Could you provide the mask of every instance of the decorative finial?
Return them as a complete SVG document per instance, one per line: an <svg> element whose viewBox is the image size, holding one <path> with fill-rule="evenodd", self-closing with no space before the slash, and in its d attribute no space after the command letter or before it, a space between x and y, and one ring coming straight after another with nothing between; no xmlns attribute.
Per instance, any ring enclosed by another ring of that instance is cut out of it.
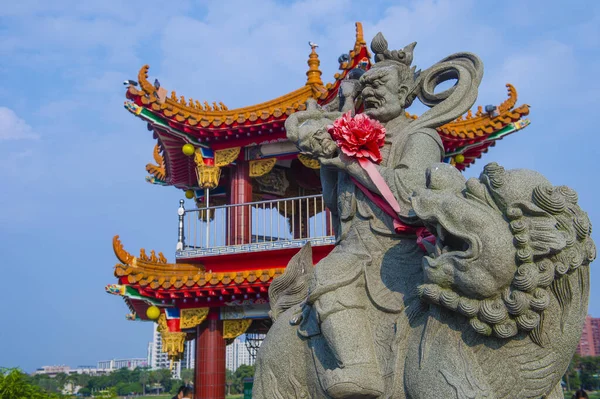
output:
<svg viewBox="0 0 600 399"><path fill-rule="evenodd" d="M310 53L308 62L309 69L307 73L307 80L306 85L321 86L323 85L321 78L322 73L319 69L320 62L317 52L316 54L316 49L318 46L318 44L308 41L311 48L311 53Z"/></svg>
<svg viewBox="0 0 600 399"><path fill-rule="evenodd" d="M388 48L388 42L380 31L374 38L371 43L371 49L375 54L375 62L377 63L385 61L389 61L403 64L410 68L413 60L413 51L417 43L415 42L408 45L401 50L394 50L390 51Z"/></svg>

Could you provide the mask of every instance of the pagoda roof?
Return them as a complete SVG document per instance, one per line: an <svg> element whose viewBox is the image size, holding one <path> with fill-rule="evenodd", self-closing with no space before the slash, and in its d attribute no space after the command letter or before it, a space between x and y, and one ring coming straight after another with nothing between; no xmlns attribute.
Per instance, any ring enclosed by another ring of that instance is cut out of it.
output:
<svg viewBox="0 0 600 399"><path fill-rule="evenodd" d="M179 96L173 91L169 97L167 91L158 84L152 84L148 79L148 65L143 66L138 75L139 86L132 84L128 86L126 96L131 101L125 103L128 110L149 123L149 129L154 131L158 144L154 152L155 164L148 164L146 168L151 175L147 179L154 184L172 185L184 189L197 187L195 159L182 154L181 147L186 143L215 150L287 141L284 125L285 120L292 113L306 109L305 101L315 99L322 105L329 104L337 95L341 81L356 67L371 68L371 56L363 36L362 24L356 23L355 44L346 57L340 57L340 71L334 75L334 81L324 85L321 79L320 62L314 45L309 56L306 84L296 90L272 100L258 104L230 110L222 103L209 103ZM486 113L480 105L474 115L471 110L464 116L437 129L444 145L447 157L446 161L452 163L460 170L464 170L484 154L498 140L528 125L529 121L522 119L529 114L529 105L517 105L517 91L512 85L508 84L508 99L491 111ZM465 158L456 163L458 154Z"/></svg>
<svg viewBox="0 0 600 399"><path fill-rule="evenodd" d="M212 306L219 306L235 300L237 295L240 299L249 295L263 294L266 298L267 288L272 280L283 273L285 267L242 270L216 271L206 271L201 264L169 263L162 253L156 255L155 251L151 251L149 256L144 249L140 249L140 255L136 257L125 250L118 236L114 236L113 241L113 247L115 254L119 261L115 266L114 273L119 283L106 286L106 292L123 296L130 309L141 317L140 305L143 309L153 303L177 303L177 307L185 307L189 299L189 306L198 306L197 300L210 298L214 299Z"/></svg>
<svg viewBox="0 0 600 399"><path fill-rule="evenodd" d="M171 127L178 129L201 142L234 137L241 132L254 134L260 130L251 128L270 124L275 121L283 121L292 113L306 109L306 101L312 97L322 104L336 96L340 83L352 69L365 59L370 67L370 55L363 36L362 24L356 22L356 43L349 53L348 59L340 63L340 71L334 75L334 82L324 85L321 79L320 63L315 45L311 48L308 63L307 79L305 85L296 90L269 101L254 105L233 109L229 109L223 102L209 104L206 100L202 102L179 95L173 90L170 96L166 96L167 91L160 87L160 84L153 84L148 81L149 65L143 65L138 74L138 87L130 83L125 96L137 105L165 118Z"/></svg>
<svg viewBox="0 0 600 399"><path fill-rule="evenodd" d="M176 290L183 289L204 291L221 287L249 284L260 284L268 282L283 272L285 268L261 269L217 272L207 271L199 264L169 263L162 253L156 255L154 250L149 257L144 249L140 249L140 256L136 257L125 250L117 235L113 239L113 247L115 254L120 262L115 267L115 276L119 278L121 282L137 286L145 290L155 290L166 294L170 290ZM184 297L183 293L178 296Z"/></svg>

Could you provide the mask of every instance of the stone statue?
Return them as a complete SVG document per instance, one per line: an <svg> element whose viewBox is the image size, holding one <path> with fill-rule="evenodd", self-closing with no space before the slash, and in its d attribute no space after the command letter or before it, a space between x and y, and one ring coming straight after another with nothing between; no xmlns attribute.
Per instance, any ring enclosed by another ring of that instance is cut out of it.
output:
<svg viewBox="0 0 600 399"><path fill-rule="evenodd" d="M258 354L254 398L560 398L559 382L576 347L587 308L590 262L596 257L588 218L577 206L576 193L565 187L552 187L541 175L530 171L505 171L496 164L487 165L480 179L465 180L456 168L442 163L443 147L435 128L463 115L474 103L483 70L480 60L470 53L454 54L422 72L411 66L415 44L391 52L381 33L370 44L377 63L355 81L344 84L337 111L319 109L313 102L306 111L292 114L286 122L288 136L302 152L320 160L324 199L333 216L337 243L332 252L313 268L310 245L302 249L291 261L285 273L273 282L269 292L274 323ZM356 101L362 101L366 115L384 125L386 134L379 164L373 165L381 182L338 148L326 128ZM414 121L405 116L405 110L417 97L431 109ZM394 213L385 209L377 199L383 197L382 180L399 206ZM436 237L435 244L424 240L427 256L417 244L416 236L426 228ZM456 85L442 93L434 93L435 86L446 79L457 79Z"/></svg>

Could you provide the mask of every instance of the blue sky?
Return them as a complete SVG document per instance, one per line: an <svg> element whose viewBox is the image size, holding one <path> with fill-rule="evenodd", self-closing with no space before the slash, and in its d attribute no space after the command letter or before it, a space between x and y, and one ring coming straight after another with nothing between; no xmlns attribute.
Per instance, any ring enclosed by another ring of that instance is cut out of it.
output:
<svg viewBox="0 0 600 399"><path fill-rule="evenodd" d="M0 331L0 366L19 366L28 371L49 364L89 365L106 358L145 356L152 329L149 324L125 321L126 307L119 298L104 293L104 285L114 282L111 238L118 233L129 252L137 253L140 247L161 251L173 261L176 241L176 209L183 192L146 183L144 166L151 161L154 142L144 124L123 109L125 79L136 79L140 66L150 64L150 78L158 77L164 88L203 101L222 101L230 108L254 104L289 92L304 85L309 39L319 44L324 82L332 81L339 56L354 44L354 21L363 21L367 41L381 30L392 47L400 48L416 39L415 64L424 68L455 51L473 51L483 59L486 70L477 104L498 104L506 98L504 83L516 85L520 103L531 104L531 127L498 143L468 174L477 175L485 162L496 161L508 168L522 167L540 170L556 185L567 184L579 192L580 203L594 223L600 223L600 212L594 199L599 194L596 157L600 154L598 133L600 49L600 3L595 1L515 1L489 2L466 0L365 2L308 0L294 3L237 1L202 3L186 1L17 1L0 6L0 168L3 184L0 190L0 247L3 314ZM591 295L590 314L600 317L600 292ZM600 285L600 272L592 264L592 288Z"/></svg>

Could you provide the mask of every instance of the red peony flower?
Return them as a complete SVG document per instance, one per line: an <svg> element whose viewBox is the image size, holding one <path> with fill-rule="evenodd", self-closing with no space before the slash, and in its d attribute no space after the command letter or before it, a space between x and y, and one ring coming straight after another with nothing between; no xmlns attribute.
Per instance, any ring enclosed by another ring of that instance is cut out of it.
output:
<svg viewBox="0 0 600 399"><path fill-rule="evenodd" d="M384 146L385 132L385 128L377 121L370 118L364 114L359 114L353 117L350 110L341 117L334 121L333 125L328 126L328 131L333 139L344 154L351 157L369 159L375 163L381 162L381 157L380 148Z"/></svg>

